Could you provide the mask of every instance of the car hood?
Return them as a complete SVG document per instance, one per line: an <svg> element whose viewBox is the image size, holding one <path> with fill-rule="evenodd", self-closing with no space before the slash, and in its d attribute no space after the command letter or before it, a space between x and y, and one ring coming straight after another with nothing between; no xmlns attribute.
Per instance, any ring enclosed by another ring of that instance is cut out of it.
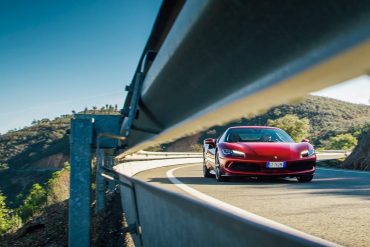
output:
<svg viewBox="0 0 370 247"><path fill-rule="evenodd" d="M273 142L253 143L247 143L239 142L237 143L228 143L226 148L242 151L247 155L246 159L260 160L269 161L283 161L301 159L301 152L310 148L312 148L310 144L306 143L277 143Z"/></svg>

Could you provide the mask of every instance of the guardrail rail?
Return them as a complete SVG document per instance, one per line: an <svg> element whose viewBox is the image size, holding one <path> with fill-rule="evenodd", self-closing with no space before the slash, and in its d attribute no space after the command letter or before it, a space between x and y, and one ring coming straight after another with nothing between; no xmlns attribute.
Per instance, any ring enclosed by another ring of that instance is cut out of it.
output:
<svg viewBox="0 0 370 247"><path fill-rule="evenodd" d="M130 85L126 87L127 95L120 115L90 115L76 114L71 122L71 178L69 216L69 246L85 247L90 245L90 226L92 158L97 155L97 174L114 181L115 171L105 166L107 155L135 160L136 152L192 134L212 126L222 124L245 116L254 115L280 104L295 101L309 93L367 73L370 69L370 1L340 1L336 0L314 1L302 1L297 4L290 1L178 0L164 0ZM123 202L129 218L135 220L140 243L155 246L161 243L177 246L195 238L205 245L224 246L239 242L248 245L275 245L281 241L286 245L311 245L320 244L298 235L253 222L197 201L161 190L120 173ZM104 208L104 193L107 187L103 179L97 176L97 213ZM157 154L157 160L167 158L166 154ZM149 160L141 156L143 163ZM149 227L157 221L157 227Z"/></svg>
<svg viewBox="0 0 370 247"><path fill-rule="evenodd" d="M166 166L190 163L202 163L202 154L197 154L198 158L177 158L180 156L185 157L185 154L178 154L174 155L168 154L167 163L155 161L146 161L138 160L130 163L129 167L125 161L114 168L119 175L122 206L136 246L275 246L279 245L290 246L334 246L335 244L306 234L269 223L258 221L253 218L223 209L218 205L208 203L162 189L134 178L133 175L145 170ZM151 153L152 157L163 154L155 154ZM132 171L133 166L136 170Z"/></svg>

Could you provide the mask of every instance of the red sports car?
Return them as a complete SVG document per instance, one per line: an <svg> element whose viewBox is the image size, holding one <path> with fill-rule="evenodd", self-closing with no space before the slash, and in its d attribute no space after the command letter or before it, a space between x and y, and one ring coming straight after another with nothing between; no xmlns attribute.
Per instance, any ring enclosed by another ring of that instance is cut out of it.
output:
<svg viewBox="0 0 370 247"><path fill-rule="evenodd" d="M299 143L295 143L291 137L284 131L278 128L261 126L239 126L229 128L217 139L205 139L203 149L203 173L204 177L210 177L213 172L218 181L222 181L231 176L240 176L259 177L263 176L284 177L296 177L299 182L310 182L313 178L316 167L316 155L313 147L305 138Z"/></svg>

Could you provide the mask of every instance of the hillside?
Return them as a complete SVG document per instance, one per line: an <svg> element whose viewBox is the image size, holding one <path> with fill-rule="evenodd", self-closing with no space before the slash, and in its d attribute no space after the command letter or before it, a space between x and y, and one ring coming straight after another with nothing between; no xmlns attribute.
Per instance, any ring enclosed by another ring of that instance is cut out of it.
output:
<svg viewBox="0 0 370 247"><path fill-rule="evenodd" d="M52 120L46 119L37 121L33 121L31 126L22 129L10 131L7 133L0 135L0 189L7 198L7 202L10 207L17 207L25 195L34 183L44 184L51 178L52 173L63 168L64 162L69 161L69 137L68 132L72 115L63 115ZM82 113L91 114L117 114L117 109L111 106L101 107L101 110L95 109L91 110L85 109Z"/></svg>
<svg viewBox="0 0 370 247"><path fill-rule="evenodd" d="M44 184L51 176L53 172L62 168L65 161L69 160L69 138L67 132L71 115L64 115L53 120L44 119L39 121L33 121L32 126L9 132L0 136L0 190L8 197L8 204L12 207L16 207L34 183ZM203 139L211 137L217 137L228 127L234 125L266 125L268 119L276 119L287 114L294 114L301 118L307 118L310 122L310 133L308 137L316 147L323 147L329 138L340 133L348 133L356 134L357 130L369 120L370 112L370 106L353 104L337 100L315 96L309 96L298 104L287 104L276 107L259 116L245 118L228 124L224 126L215 126L205 131L162 146L162 150L173 151L185 151L198 150ZM98 111L96 107L92 110L86 109L82 112L89 114L96 113L96 114L117 113L117 109L111 106L105 106Z"/></svg>
<svg viewBox="0 0 370 247"><path fill-rule="evenodd" d="M69 160L69 144L67 132L71 116L67 115L51 120L46 119L39 121L34 121L32 126L15 131L11 131L0 136L0 161L1 165L0 176L0 190L7 196L10 206L15 206L20 202L15 198L21 193L27 193L31 186L37 182L43 184L48 180L53 172L63 167L64 162ZM22 196L18 196L21 201Z"/></svg>
<svg viewBox="0 0 370 247"><path fill-rule="evenodd" d="M262 115L248 118L243 118L239 121L235 121L223 126L215 126L199 134L181 139L177 141L163 145L163 150L174 151L178 151L182 150L190 151L189 139L192 140L196 139L199 145L206 138L217 138L225 130L230 126L241 125L266 125L269 118L274 120L288 114L292 114L296 115L300 118L307 118L310 122L310 133L308 137L316 147L323 147L330 137L343 133L349 133L356 134L356 131L362 127L366 123L370 121L370 106L349 103L338 100L317 96L307 96L304 100L296 104L287 104L272 108Z"/></svg>

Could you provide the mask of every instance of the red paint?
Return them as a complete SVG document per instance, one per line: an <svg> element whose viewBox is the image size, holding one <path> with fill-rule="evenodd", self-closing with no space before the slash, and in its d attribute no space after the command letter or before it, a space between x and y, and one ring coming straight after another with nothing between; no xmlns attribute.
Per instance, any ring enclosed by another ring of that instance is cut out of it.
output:
<svg viewBox="0 0 370 247"><path fill-rule="evenodd" d="M215 169L216 154L223 175L266 176L288 176L311 175L315 172L316 164L316 154L314 154L309 157L302 157L301 152L308 150L312 150L313 146L307 142L302 142L298 143L292 142L245 142L241 141L237 142L228 142L223 139L227 138L220 138L219 141L212 145L209 138L205 141L204 148L205 164L210 169ZM222 137L227 136L228 131L231 129L243 129L247 128L252 129L272 129L282 131L277 128L261 126L239 126L228 129ZM223 149L233 150L245 153L245 157L233 157L230 155L225 155L221 150ZM268 161L286 162L286 168L267 168L267 163Z"/></svg>

